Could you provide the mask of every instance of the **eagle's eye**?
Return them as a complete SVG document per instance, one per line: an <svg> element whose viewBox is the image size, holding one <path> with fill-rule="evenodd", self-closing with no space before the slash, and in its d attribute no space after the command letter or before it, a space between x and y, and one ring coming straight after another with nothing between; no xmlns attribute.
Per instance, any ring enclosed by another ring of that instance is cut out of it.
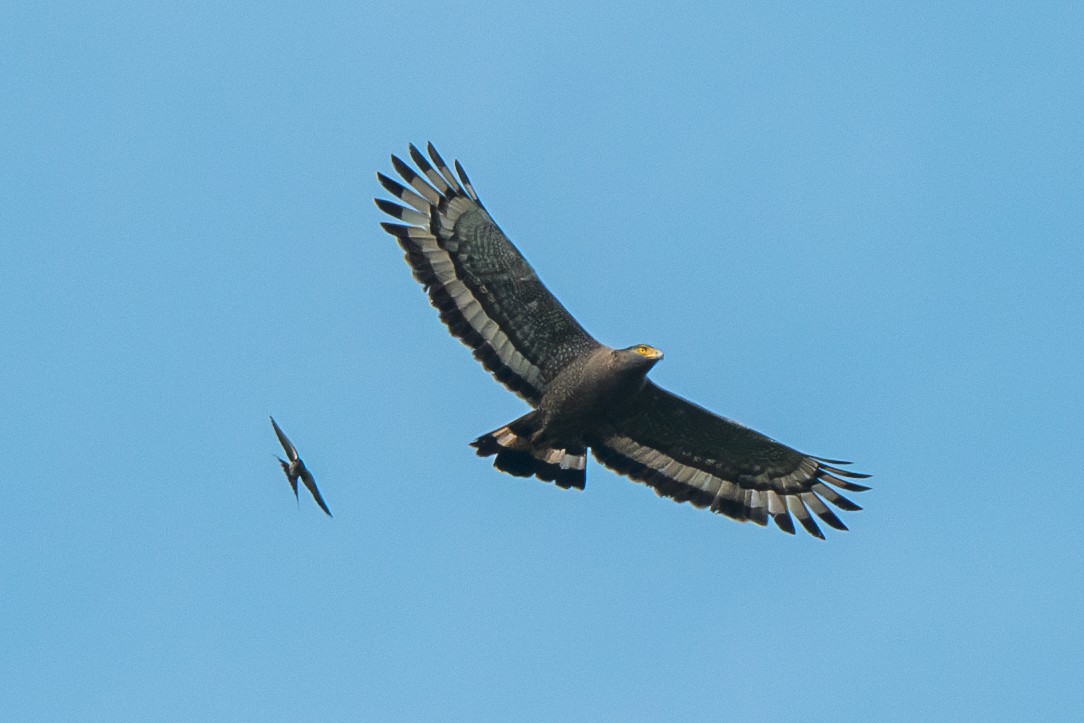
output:
<svg viewBox="0 0 1084 723"><path fill-rule="evenodd" d="M636 349L637 353L643 356L649 356L651 352L651 348L645 345L639 345Z"/></svg>

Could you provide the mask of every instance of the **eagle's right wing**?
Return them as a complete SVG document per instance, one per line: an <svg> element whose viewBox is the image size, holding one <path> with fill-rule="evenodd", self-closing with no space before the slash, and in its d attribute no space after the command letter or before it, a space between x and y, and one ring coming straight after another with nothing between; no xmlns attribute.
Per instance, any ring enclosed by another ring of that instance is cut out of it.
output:
<svg viewBox="0 0 1084 723"><path fill-rule="evenodd" d="M592 452L603 465L652 487L656 493L739 520L764 525L770 517L781 530L794 534L793 515L812 536L824 537L813 515L835 529L848 529L825 501L847 512L862 509L832 487L859 493L869 488L851 480L870 476L838 468L846 463L806 455L736 422L725 419L648 381L614 422L612 433L591 443Z"/></svg>

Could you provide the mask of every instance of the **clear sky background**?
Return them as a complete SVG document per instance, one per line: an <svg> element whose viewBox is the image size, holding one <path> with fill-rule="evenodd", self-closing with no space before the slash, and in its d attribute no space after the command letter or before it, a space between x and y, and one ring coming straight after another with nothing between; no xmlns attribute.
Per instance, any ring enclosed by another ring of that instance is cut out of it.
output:
<svg viewBox="0 0 1084 723"><path fill-rule="evenodd" d="M3 4L0 16L0 719L511 720L1057 720L1084 712L1084 536L1080 520L1084 333L1084 12L1079 3L779 3L645 4L618 10L594 2L471 5L416 3ZM849 459L874 476L847 533L791 537L667 501L592 462L584 494L498 473L466 443L526 411L442 327L371 202L390 154L429 140L464 164L484 202L555 293L599 340L619 346L648 341L667 353L651 376L664 386L811 454ZM335 516L328 520L306 496L296 505L278 465L272 413L306 458Z"/></svg>

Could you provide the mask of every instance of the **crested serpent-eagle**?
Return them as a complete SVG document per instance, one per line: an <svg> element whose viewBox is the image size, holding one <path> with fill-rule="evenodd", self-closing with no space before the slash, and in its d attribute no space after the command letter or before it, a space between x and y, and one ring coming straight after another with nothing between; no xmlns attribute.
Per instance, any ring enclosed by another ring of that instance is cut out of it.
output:
<svg viewBox="0 0 1084 723"><path fill-rule="evenodd" d="M587 449L605 466L651 487L659 495L763 526L770 517L782 531L794 534L793 516L812 535L824 539L814 515L832 528L848 529L826 502L846 511L861 509L837 490L857 492L869 489L851 480L869 476L840 469L845 462L806 455L733 421L714 414L653 384L645 375L664 355L646 343L615 350L594 340L550 292L486 210L458 160L453 174L431 143L427 157L412 144L408 151L417 169L393 155L390 161L406 185L378 172L379 183L403 205L376 198L377 207L402 223L382 223L403 249L406 260L452 334L474 350L474 355L500 382L533 406L529 413L472 442L479 456L495 456L495 468L516 476L535 476L564 488L585 488Z"/></svg>

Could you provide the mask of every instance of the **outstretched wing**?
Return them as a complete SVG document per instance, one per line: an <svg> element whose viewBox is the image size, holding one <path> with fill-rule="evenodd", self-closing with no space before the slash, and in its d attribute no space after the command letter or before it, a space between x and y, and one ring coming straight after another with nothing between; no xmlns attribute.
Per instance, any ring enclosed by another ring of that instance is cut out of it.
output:
<svg viewBox="0 0 1084 723"><path fill-rule="evenodd" d="M298 458L298 454L294 446L286 436L273 418L274 417L270 417L275 433L290 461L296 461Z"/></svg>
<svg viewBox="0 0 1084 723"><path fill-rule="evenodd" d="M296 500L298 497L298 476L291 473L291 467L289 463L280 458L276 457L282 466L284 472L292 489Z"/></svg>
<svg viewBox="0 0 1084 723"><path fill-rule="evenodd" d="M765 525L769 516L783 531L794 534L793 514L809 533L823 540L824 536L810 512L832 527L841 530L848 529L825 502L845 511L862 509L832 487L858 492L869 488L847 480L870 476L846 471L835 466L849 463L808 456L737 423L718 416L659 387L649 381L615 422L614 432L590 445L600 463L633 479L648 484L659 494L744 521Z"/></svg>
<svg viewBox="0 0 1084 723"><path fill-rule="evenodd" d="M571 360L598 344L543 285L529 264L488 214L458 161L454 164L459 178L453 175L431 143L427 148L432 163L412 144L409 152L420 173L394 155L391 162L406 186L378 172L379 183L406 206L376 198L379 209L405 223L382 223L383 228L397 238L416 279L422 283L451 333L473 349L475 357L504 385L534 405L538 403L546 384Z"/></svg>
<svg viewBox="0 0 1084 723"><path fill-rule="evenodd" d="M328 516L333 516L321 495L316 485L314 478L307 468L302 466L300 472L300 478L318 505ZM296 481L293 483L296 485Z"/></svg>

